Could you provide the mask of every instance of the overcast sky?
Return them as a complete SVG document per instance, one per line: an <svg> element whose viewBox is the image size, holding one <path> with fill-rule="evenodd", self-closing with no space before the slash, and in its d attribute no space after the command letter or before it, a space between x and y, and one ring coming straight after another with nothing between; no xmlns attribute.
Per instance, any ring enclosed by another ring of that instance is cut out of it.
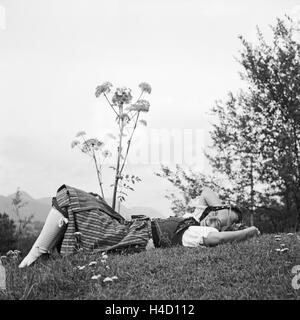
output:
<svg viewBox="0 0 300 320"><path fill-rule="evenodd" d="M89 136L104 139L105 131L113 131L115 126L114 117L103 97L97 99L94 94L96 86L108 80L116 86L127 86L133 89L134 96L139 95L138 84L144 81L152 85L152 93L147 98L151 104L150 112L143 117L148 123L147 129L139 129L140 145L156 132L199 133L200 140L186 142L186 149L205 147L209 141L210 117L208 113L215 100L225 99L228 91L236 91L243 85L238 74L240 67L234 58L239 56L241 45L237 35L242 35L251 41L255 41L255 26L259 25L266 37L270 35L268 24L274 24L275 18L300 11L300 0L225 0L81 0L0 0L0 195L7 195L14 192L18 187L25 190L35 198L53 196L60 185L65 183L87 191L99 191L93 165L89 159L78 151L70 148L70 144L79 130L85 130ZM126 206L150 206L166 215L170 214L169 203L164 197L169 185L152 173L160 169L156 161L140 163L133 156L126 172L139 175L142 181L129 196ZM203 172L210 172L208 165L199 152L195 162L188 163ZM109 195L113 192L108 186L112 181L112 171L106 167L104 172L105 192Z"/></svg>

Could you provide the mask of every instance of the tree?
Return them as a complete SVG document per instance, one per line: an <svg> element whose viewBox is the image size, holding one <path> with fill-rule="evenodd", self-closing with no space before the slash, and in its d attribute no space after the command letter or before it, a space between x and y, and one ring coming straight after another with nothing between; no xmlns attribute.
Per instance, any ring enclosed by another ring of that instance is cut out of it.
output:
<svg viewBox="0 0 300 320"><path fill-rule="evenodd" d="M16 235L17 239L18 239L27 235L29 226L32 226L32 221L34 217L34 215L33 214L28 217L22 217L21 214L20 209L26 205L28 203L25 201L23 201L22 197L22 193L19 188L18 188L13 198L12 197L12 202L13 210L17 218L18 225L17 226Z"/></svg>
<svg viewBox="0 0 300 320"><path fill-rule="evenodd" d="M5 253L13 248L15 244L16 240L15 236L16 226L14 220L10 219L8 215L5 213L1 214L0 212L0 251L2 254Z"/></svg>
<svg viewBox="0 0 300 320"><path fill-rule="evenodd" d="M211 131L212 144L210 149L206 153L214 170L214 178L205 177L198 174L190 175L178 168L175 172L167 168L162 168L162 175L180 189L186 199L195 195L194 191L202 185L218 181L219 187L219 192L226 194L231 200L249 212L249 222L268 224L268 229L274 231L288 229L293 224L295 229L299 231L300 217L300 168L299 164L300 110L300 45L295 39L295 34L300 33L291 19L287 17L285 21L278 19L275 26L271 27L273 32L273 41L269 45L258 28L258 45L252 45L240 36L243 48L239 61L243 69L241 77L247 84L248 89L239 91L235 94L230 92L227 101L218 101L212 109L212 113L215 117L215 122ZM173 194L168 194L169 198L172 202L173 209L178 212L186 207L186 201L180 200Z"/></svg>
<svg viewBox="0 0 300 320"><path fill-rule="evenodd" d="M218 151L214 154L210 154L209 158L216 171L224 173L236 186L236 192L247 194L244 189L250 186L251 191L249 199L244 200L250 204L256 203L253 210L266 205L262 200L266 201L266 193L271 201L277 201L278 205L283 201L289 216L296 209L298 213L294 229L299 230L300 218L300 156L299 152L300 126L300 44L294 40L297 32L291 19L287 18L285 22L279 18L273 29L273 43L267 44L262 34L258 28L258 44L254 46L241 37L243 48L241 55L240 62L244 70L241 74L242 78L248 85L248 90L241 91L235 96L231 93L228 101L219 103L212 110L219 121L211 132L213 143L212 148ZM254 191L255 184L257 188L264 186L264 191Z"/></svg>
<svg viewBox="0 0 300 320"><path fill-rule="evenodd" d="M237 202L241 203L245 207L250 207L250 224L253 225L254 204L257 200L259 194L255 189L255 183L258 179L258 170L261 166L263 160L260 151L260 145L259 136L261 132L260 127L255 127L252 117L251 103L249 103L248 98L245 93L241 93L236 97L230 92L229 99L224 103L218 102L212 110L217 117L218 122L214 124L211 133L211 137L214 144L210 147L214 150L212 154L206 153L214 170L215 174L219 174L231 187L232 192L235 194Z"/></svg>

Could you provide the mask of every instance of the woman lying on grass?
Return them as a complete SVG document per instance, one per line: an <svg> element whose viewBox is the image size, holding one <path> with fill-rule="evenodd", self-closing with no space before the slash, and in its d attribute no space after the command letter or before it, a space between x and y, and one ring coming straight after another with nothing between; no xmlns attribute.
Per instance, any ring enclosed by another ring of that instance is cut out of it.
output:
<svg viewBox="0 0 300 320"><path fill-rule="evenodd" d="M63 184L58 190L52 201L52 206L41 232L29 253L23 260L19 266L21 268L29 266L43 254L48 253L55 247L63 255L73 254L81 250L92 252L99 251L103 252L124 251L132 250L137 251L159 247L167 247L177 245L181 245L189 247L195 247L200 245L213 246L223 243L245 240L259 235L259 230L255 227L246 228L242 230L232 231L237 224L241 222L241 212L237 207L223 206L218 196L208 188L204 189L201 195L196 199L194 214L187 213L181 217L171 217L164 219L143 217L129 221L125 220L121 215L116 212L98 195L80 190Z"/></svg>

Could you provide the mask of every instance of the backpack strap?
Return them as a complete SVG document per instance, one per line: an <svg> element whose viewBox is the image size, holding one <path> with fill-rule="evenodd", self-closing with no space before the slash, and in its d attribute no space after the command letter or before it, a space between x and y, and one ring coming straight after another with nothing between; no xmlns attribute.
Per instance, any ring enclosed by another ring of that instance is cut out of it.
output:
<svg viewBox="0 0 300 320"><path fill-rule="evenodd" d="M231 209L231 206L229 205L225 205L221 206L210 206L206 207L206 208L199 219L199 221L201 221L206 218L211 211L217 211L225 209Z"/></svg>
<svg viewBox="0 0 300 320"><path fill-rule="evenodd" d="M185 219L179 223L176 229L175 234L177 234L185 230L191 226L199 226L200 224L194 217L190 217Z"/></svg>

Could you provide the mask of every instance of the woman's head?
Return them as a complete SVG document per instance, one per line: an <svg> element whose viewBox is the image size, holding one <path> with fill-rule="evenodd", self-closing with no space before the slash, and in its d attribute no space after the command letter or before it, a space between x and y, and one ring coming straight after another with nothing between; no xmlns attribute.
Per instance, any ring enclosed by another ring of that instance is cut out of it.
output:
<svg viewBox="0 0 300 320"><path fill-rule="evenodd" d="M221 230L223 231L227 230L232 226L237 223L241 223L242 221L242 213L240 209L236 206L231 206L228 210L227 208L227 213L225 212L219 212L221 213L216 215L221 219Z"/></svg>
<svg viewBox="0 0 300 320"><path fill-rule="evenodd" d="M221 222L219 218L215 216L213 218L212 216L205 219L205 226L213 227L220 231L221 229Z"/></svg>

